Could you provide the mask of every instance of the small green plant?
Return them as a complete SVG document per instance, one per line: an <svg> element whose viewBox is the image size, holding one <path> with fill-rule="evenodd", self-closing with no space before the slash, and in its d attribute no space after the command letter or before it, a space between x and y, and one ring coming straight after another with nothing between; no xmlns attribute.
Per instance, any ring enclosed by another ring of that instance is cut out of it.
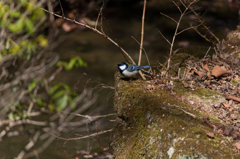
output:
<svg viewBox="0 0 240 159"><path fill-rule="evenodd" d="M39 5L34 5L35 1L33 0L26 0L16 1L9 1L5 0L2 2L0 2L0 17L2 17L0 20L0 26L2 30L2 39L0 40L0 44L5 44L0 46L0 60L1 62L6 55L17 55L21 57L23 56L28 61L31 57L32 53L36 53L36 50L40 47L45 47L48 43L46 36L40 35L36 36L36 31L35 33L36 28L40 26L45 21L46 17L43 11L39 7ZM14 3L19 4L14 7Z"/></svg>
<svg viewBox="0 0 240 159"><path fill-rule="evenodd" d="M78 94L72 91L71 90L69 86L63 83L55 83L57 84L53 85L49 91L49 95L51 96L50 106L50 110L55 110L60 111L62 110L69 104L74 107L74 105L72 105L73 101L73 100Z"/></svg>
<svg viewBox="0 0 240 159"><path fill-rule="evenodd" d="M87 67L87 63L81 58L77 56L76 57L72 57L69 62L61 61L60 60L57 64L58 67L63 66L64 66L65 70L69 71L70 70L74 68L74 67L78 68L79 67Z"/></svg>

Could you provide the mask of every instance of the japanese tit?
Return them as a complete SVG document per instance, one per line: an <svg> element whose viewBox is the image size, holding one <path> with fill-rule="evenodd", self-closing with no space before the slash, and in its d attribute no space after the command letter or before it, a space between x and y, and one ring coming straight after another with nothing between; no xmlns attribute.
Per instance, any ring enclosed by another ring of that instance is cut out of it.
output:
<svg viewBox="0 0 240 159"><path fill-rule="evenodd" d="M119 63L116 67L118 67L119 70L122 75L128 77L132 77L137 75L139 70L143 68L150 68L151 66L152 65L139 66L132 64L131 63L128 67L128 64L124 62Z"/></svg>

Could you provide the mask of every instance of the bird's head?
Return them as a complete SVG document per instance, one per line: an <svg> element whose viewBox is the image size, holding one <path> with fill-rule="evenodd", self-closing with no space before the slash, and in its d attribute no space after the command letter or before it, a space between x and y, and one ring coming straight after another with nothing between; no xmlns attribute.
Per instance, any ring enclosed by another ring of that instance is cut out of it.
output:
<svg viewBox="0 0 240 159"><path fill-rule="evenodd" d="M116 68L117 66L119 70L123 71L127 69L128 67L127 63L123 62L122 62L118 64L117 64Z"/></svg>

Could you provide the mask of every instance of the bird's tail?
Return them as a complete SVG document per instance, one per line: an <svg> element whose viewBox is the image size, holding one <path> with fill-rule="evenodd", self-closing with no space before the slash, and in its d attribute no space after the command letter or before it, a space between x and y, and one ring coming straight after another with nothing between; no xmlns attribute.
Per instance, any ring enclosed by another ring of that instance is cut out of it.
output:
<svg viewBox="0 0 240 159"><path fill-rule="evenodd" d="M149 65L146 65L144 66L140 66L140 69L145 68L149 68L153 66Z"/></svg>

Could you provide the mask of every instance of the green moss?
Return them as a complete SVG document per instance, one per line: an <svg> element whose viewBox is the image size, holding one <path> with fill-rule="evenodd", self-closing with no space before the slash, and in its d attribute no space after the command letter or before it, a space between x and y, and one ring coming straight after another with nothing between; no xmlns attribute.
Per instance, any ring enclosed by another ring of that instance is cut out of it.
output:
<svg viewBox="0 0 240 159"><path fill-rule="evenodd" d="M236 158L240 156L232 150L232 145L228 142L221 144L224 140L222 136L215 134L214 139L207 138L206 131L212 131L202 120L202 116L207 114L198 110L193 110L192 106L180 101L170 94L168 90L146 90L145 87L149 84L144 81L138 80L130 82L122 81L118 74L115 75L116 83L115 108L120 119L118 119L111 136L111 146L114 152L115 158L175 158L191 156L197 158L215 158L220 155L223 158ZM200 89L198 93L205 96L206 99L214 95L211 91ZM180 87L174 93L185 95L184 88L176 85L176 87ZM185 112L193 114L197 117L194 118L186 113ZM194 154L205 154L198 156Z"/></svg>

